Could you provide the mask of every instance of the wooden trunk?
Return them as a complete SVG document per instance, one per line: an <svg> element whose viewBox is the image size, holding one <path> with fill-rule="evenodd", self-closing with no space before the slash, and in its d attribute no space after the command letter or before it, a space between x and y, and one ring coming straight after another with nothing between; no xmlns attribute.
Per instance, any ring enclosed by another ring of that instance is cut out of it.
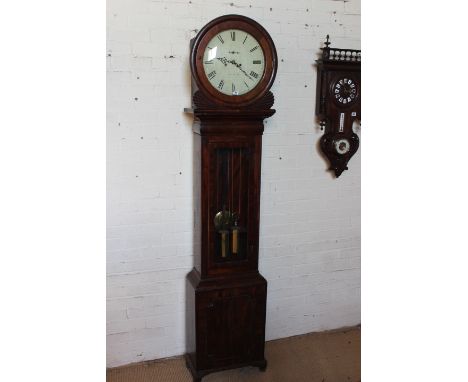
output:
<svg viewBox="0 0 468 382"><path fill-rule="evenodd" d="M195 381L200 381L203 376L215 371L249 365L259 366L263 371L266 367L264 355L267 282L258 272L259 219L260 197L261 141L263 130L263 118L273 115L274 109L246 112L229 110L213 110L206 113L195 110L194 135L194 194L195 228L194 247L195 267L187 276L187 337L188 351L186 361Z"/></svg>

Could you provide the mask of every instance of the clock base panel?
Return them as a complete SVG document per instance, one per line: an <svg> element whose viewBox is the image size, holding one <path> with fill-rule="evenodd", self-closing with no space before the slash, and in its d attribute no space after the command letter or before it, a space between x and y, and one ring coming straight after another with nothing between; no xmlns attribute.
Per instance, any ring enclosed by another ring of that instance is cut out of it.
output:
<svg viewBox="0 0 468 382"><path fill-rule="evenodd" d="M211 279L205 280L200 279L198 271L194 269L189 274L187 280L187 299L189 307L187 311L187 336L188 352L185 356L187 366L191 371L194 381L200 381L203 376L218 371L248 366L256 366L264 371L266 367L266 361L264 357L266 302L267 282L259 273L252 274L241 277L232 277L215 280Z"/></svg>

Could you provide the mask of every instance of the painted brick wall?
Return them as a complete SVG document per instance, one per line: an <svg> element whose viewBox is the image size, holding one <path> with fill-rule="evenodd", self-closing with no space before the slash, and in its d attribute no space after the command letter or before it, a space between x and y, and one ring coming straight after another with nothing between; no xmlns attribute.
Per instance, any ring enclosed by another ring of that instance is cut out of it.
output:
<svg viewBox="0 0 468 382"><path fill-rule="evenodd" d="M248 16L260 22L270 33L277 47L279 59L278 75L273 88L277 113L266 121L263 145L260 241L260 271L268 279L267 340L356 324L360 321L360 150L350 162L349 169L336 181L326 170L327 164L318 153L317 144L321 134L314 117L316 74L314 63L326 34L330 34L333 46L360 48L360 1L308 0L290 1L270 0L182 1L108 0L107 87L108 116L107 151L108 212L107 277L107 345L108 367L182 354L185 350L184 300L185 276L192 266L192 146L191 117L183 114L183 108L190 105L189 41L204 24L221 15L234 13Z"/></svg>

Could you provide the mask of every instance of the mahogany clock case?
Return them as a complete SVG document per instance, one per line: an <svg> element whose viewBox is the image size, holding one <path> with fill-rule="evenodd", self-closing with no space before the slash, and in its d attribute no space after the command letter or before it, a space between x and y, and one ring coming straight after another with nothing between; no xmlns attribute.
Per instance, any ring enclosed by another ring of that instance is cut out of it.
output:
<svg viewBox="0 0 468 382"><path fill-rule="evenodd" d="M267 282L258 269L260 200L262 135L264 128L263 120L276 112L272 107L275 98L269 90L275 78L277 67L277 55L273 41L264 28L254 21L244 16L228 15L216 19L207 24L191 42L192 96L192 109L186 110L193 114L194 164L194 212L195 226L194 249L194 268L187 276L186 293L187 299L186 326L187 346L186 363L195 381L201 381L203 376L216 371L250 365L265 369L267 364L264 355ZM227 29L244 30L253 36L262 46L265 59L265 68L262 78L251 91L242 95L229 96L218 91L210 84L201 64L206 45L219 32Z"/></svg>
<svg viewBox="0 0 468 382"><path fill-rule="evenodd" d="M202 28L195 38L191 42L191 49L190 62L193 79L195 83L195 87L202 91L207 98L216 105L226 107L241 107L260 99L266 94L273 84L276 75L278 62L276 50L272 38L268 33L260 24L253 20L244 16L236 15L226 15L215 19ZM209 82L203 68L203 55L206 48L211 39L221 32L228 29L240 29L252 35L259 43L264 53L265 67L262 77L257 86L247 93L236 96L228 96L216 90Z"/></svg>

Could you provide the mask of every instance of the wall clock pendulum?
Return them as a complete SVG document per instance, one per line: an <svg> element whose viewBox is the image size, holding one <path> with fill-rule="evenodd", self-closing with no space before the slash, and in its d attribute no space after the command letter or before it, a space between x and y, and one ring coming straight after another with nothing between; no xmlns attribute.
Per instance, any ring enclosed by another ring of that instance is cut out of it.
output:
<svg viewBox="0 0 468 382"><path fill-rule="evenodd" d="M316 114L320 122L320 126L325 129L325 133L320 140L320 146L321 150L330 162L330 170L334 170L336 178L340 176L344 170L348 169L347 164L359 148L359 138L353 131L352 127L355 120L361 120L361 96L360 92L361 78L361 50L330 48L329 35L322 51L322 58L316 61L318 69L317 74Z"/></svg>
<svg viewBox="0 0 468 382"><path fill-rule="evenodd" d="M254 20L238 15L228 15L214 19L201 29L190 45L190 62L192 77L192 108L184 111L193 113L194 161L194 211L195 227L194 250L194 267L187 277L187 344L186 363L195 381L200 381L204 375L220 370L252 365L264 370L267 364L264 355L267 281L259 273L258 268L261 150L264 119L273 115L274 96L270 91L277 71L277 56L275 46L268 32Z"/></svg>

